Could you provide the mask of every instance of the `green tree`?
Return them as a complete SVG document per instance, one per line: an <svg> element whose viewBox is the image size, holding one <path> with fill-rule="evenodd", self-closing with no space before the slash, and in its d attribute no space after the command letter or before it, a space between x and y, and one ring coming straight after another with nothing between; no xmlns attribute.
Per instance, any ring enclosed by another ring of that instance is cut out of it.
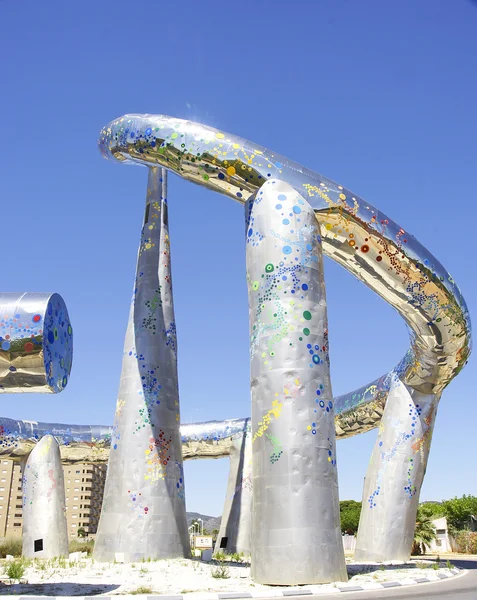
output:
<svg viewBox="0 0 477 600"><path fill-rule="evenodd" d="M80 527L77 532L77 536L79 537L83 537L83 538L87 536L85 529L82 527Z"/></svg>
<svg viewBox="0 0 477 600"><path fill-rule="evenodd" d="M470 527L471 516L477 516L477 497L470 495L464 495L460 498L454 498L443 502L444 513L447 519L449 531L452 532L469 529Z"/></svg>
<svg viewBox="0 0 477 600"><path fill-rule="evenodd" d="M356 534L358 529L361 510L362 503L352 500L346 500L344 501L340 501L340 513L341 529L342 533L352 534Z"/></svg>
<svg viewBox="0 0 477 600"><path fill-rule="evenodd" d="M432 518L423 513L420 506L417 513L413 544L411 552L414 555L424 554L431 542L436 539L436 531L433 523L432 522Z"/></svg>
<svg viewBox="0 0 477 600"><path fill-rule="evenodd" d="M420 514L429 517L433 520L445 516L445 511L443 503L435 502L425 502L421 504L420 503L419 508Z"/></svg>

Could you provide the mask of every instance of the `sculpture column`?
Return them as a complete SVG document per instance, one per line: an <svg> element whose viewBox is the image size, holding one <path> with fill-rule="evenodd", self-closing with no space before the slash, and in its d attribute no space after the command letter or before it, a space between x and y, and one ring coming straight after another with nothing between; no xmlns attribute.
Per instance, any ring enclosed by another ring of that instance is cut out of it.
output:
<svg viewBox="0 0 477 600"><path fill-rule="evenodd" d="M396 378L392 383L364 484L363 499L355 553L355 559L359 561L409 561L413 540L420 492L426 469L435 419L439 400L439 396L431 394L426 395L416 391Z"/></svg>
<svg viewBox="0 0 477 600"><path fill-rule="evenodd" d="M251 346L252 440L253 488L252 578L259 583L289 585L345 581L347 577L340 525L335 440L334 415L329 369L327 316L320 232L312 208L290 185L272 179L265 183L246 207L246 250Z"/></svg>
<svg viewBox="0 0 477 600"><path fill-rule="evenodd" d="M34 447L23 467L23 536L22 553L25 558L52 558L62 556L68 556L69 550L68 543L67 522L65 512L65 494L64 479L59 446L55 438L50 435L45 435Z"/></svg>
<svg viewBox="0 0 477 600"><path fill-rule="evenodd" d="M172 292L166 192L167 188L166 171L153 166L149 172L145 217L138 257L135 286L126 336L119 392L116 408L102 510L94 551L95 560L133 562L143 559L156 559L189 556L190 550L186 518L180 425L177 367L177 345Z"/></svg>
<svg viewBox="0 0 477 600"><path fill-rule="evenodd" d="M252 452L251 435L249 431L233 440L230 451L230 467L226 495L219 533L214 552L223 552L227 554L242 553L249 556L251 549L252 515Z"/></svg>

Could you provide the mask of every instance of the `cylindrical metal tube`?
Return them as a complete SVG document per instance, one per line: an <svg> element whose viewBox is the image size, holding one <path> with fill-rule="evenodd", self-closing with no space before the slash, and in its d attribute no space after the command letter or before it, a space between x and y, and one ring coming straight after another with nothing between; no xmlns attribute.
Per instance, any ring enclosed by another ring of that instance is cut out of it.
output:
<svg viewBox="0 0 477 600"><path fill-rule="evenodd" d="M73 341L72 329L67 309L62 297L55 293L0 293L0 393L20 393L24 392L45 393L58 393L64 389L68 381L72 363Z"/></svg>
<svg viewBox="0 0 477 600"><path fill-rule="evenodd" d="M340 527L333 404L329 370L327 315L320 232L312 208L291 186L277 179L264 184L253 200L246 205L247 243L246 255L251 343L252 434L253 494L252 577L259 583L281 585L308 584L347 580L347 575Z"/></svg>

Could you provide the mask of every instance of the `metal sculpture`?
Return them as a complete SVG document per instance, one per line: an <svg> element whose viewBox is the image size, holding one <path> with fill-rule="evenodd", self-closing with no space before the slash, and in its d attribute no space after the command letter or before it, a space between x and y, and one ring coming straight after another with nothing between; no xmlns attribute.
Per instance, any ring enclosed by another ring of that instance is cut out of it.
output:
<svg viewBox="0 0 477 600"><path fill-rule="evenodd" d="M127 115L113 121L101 131L100 147L104 157L150 166L160 165L184 178L224 194L243 204L269 180L277 179L293 187L312 207L321 232L323 251L390 303L403 317L410 330L411 344L403 359L384 376L366 386L335 399L334 408L342 415L340 435L352 435L378 425L385 403L391 415L392 403L401 401L404 393L412 416L414 410L421 417L419 400L431 405L423 416L427 429L421 423L410 430L401 409L394 425L398 438L391 435L379 440L366 481L364 511L373 511L372 516L364 515L357 546L361 557L393 558L403 552L395 534L383 550L380 541L382 535L381 522L387 532L398 522L407 529L402 534L407 544L411 537L423 473L430 444L434 408L443 390L465 365L471 349L469 314L460 290L441 264L407 232L374 207L343 187L265 148L239 137L196 123L159 115ZM419 453L419 468L403 469L394 477L394 468L387 468L397 444L401 449L401 466ZM260 240L261 232L250 228L247 234L252 243Z"/></svg>
<svg viewBox="0 0 477 600"><path fill-rule="evenodd" d="M53 293L30 293L0 293L0 393L59 393L65 388L68 382L71 368L73 344L72 330L66 306L60 295Z"/></svg>
<svg viewBox="0 0 477 600"><path fill-rule="evenodd" d="M292 585L348 580L340 525L333 403L329 370L327 313L320 234L312 208L293 187L273 179L266 182L245 207L247 239L246 259L249 302L251 367L253 497L252 578L260 583Z"/></svg>
<svg viewBox="0 0 477 600"><path fill-rule="evenodd" d="M23 466L23 536L22 553L25 558L50 558L62 556L68 556L68 542L64 478L58 443L52 435L45 435L34 448Z"/></svg>
<svg viewBox="0 0 477 600"><path fill-rule="evenodd" d="M139 249L134 290L125 342L120 387L117 402L103 503L94 551L94 559L102 561L111 561L119 556L123 562L184 556L189 556L190 550L185 505L185 492L182 459L177 367L177 346L173 305L167 209L167 175L164 169L150 168L149 174L144 222Z"/></svg>

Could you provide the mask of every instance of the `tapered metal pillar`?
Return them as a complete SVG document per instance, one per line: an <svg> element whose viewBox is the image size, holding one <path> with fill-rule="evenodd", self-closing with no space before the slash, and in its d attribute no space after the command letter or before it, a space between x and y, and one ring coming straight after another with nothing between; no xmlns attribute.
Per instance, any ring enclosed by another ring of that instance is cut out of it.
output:
<svg viewBox="0 0 477 600"><path fill-rule="evenodd" d="M135 287L126 336L119 393L117 401L102 511L95 544L94 559L102 561L120 560L129 563L137 560L189 556L190 550L186 518L180 425L177 367L177 345L172 292L166 192L166 171L155 167L149 170L145 217L138 257Z"/></svg>
<svg viewBox="0 0 477 600"><path fill-rule="evenodd" d="M65 492L63 471L60 454L59 446L54 437L46 434L35 446L23 466L23 538L22 553L25 558L50 558L68 555L68 543L67 524L65 512Z"/></svg>
<svg viewBox="0 0 477 600"><path fill-rule="evenodd" d="M219 533L214 552L223 552L227 554L242 553L246 556L250 555L251 547L252 517L252 448L250 432L246 432L232 441L230 453L230 467L226 495Z"/></svg>
<svg viewBox="0 0 477 600"><path fill-rule="evenodd" d="M292 187L278 180L271 180L263 185L246 207L247 269L251 342L253 501L252 576L255 581L265 584L304 584L347 580L347 575L340 527L333 404L329 370L327 315L320 232L312 208Z"/></svg>
<svg viewBox="0 0 477 600"><path fill-rule="evenodd" d="M409 387L396 378L392 383L365 481L362 506L355 553L355 559L361 561L388 561L395 560L404 561L409 559L413 540L420 492L426 469L439 397L433 394L425 395Z"/></svg>

